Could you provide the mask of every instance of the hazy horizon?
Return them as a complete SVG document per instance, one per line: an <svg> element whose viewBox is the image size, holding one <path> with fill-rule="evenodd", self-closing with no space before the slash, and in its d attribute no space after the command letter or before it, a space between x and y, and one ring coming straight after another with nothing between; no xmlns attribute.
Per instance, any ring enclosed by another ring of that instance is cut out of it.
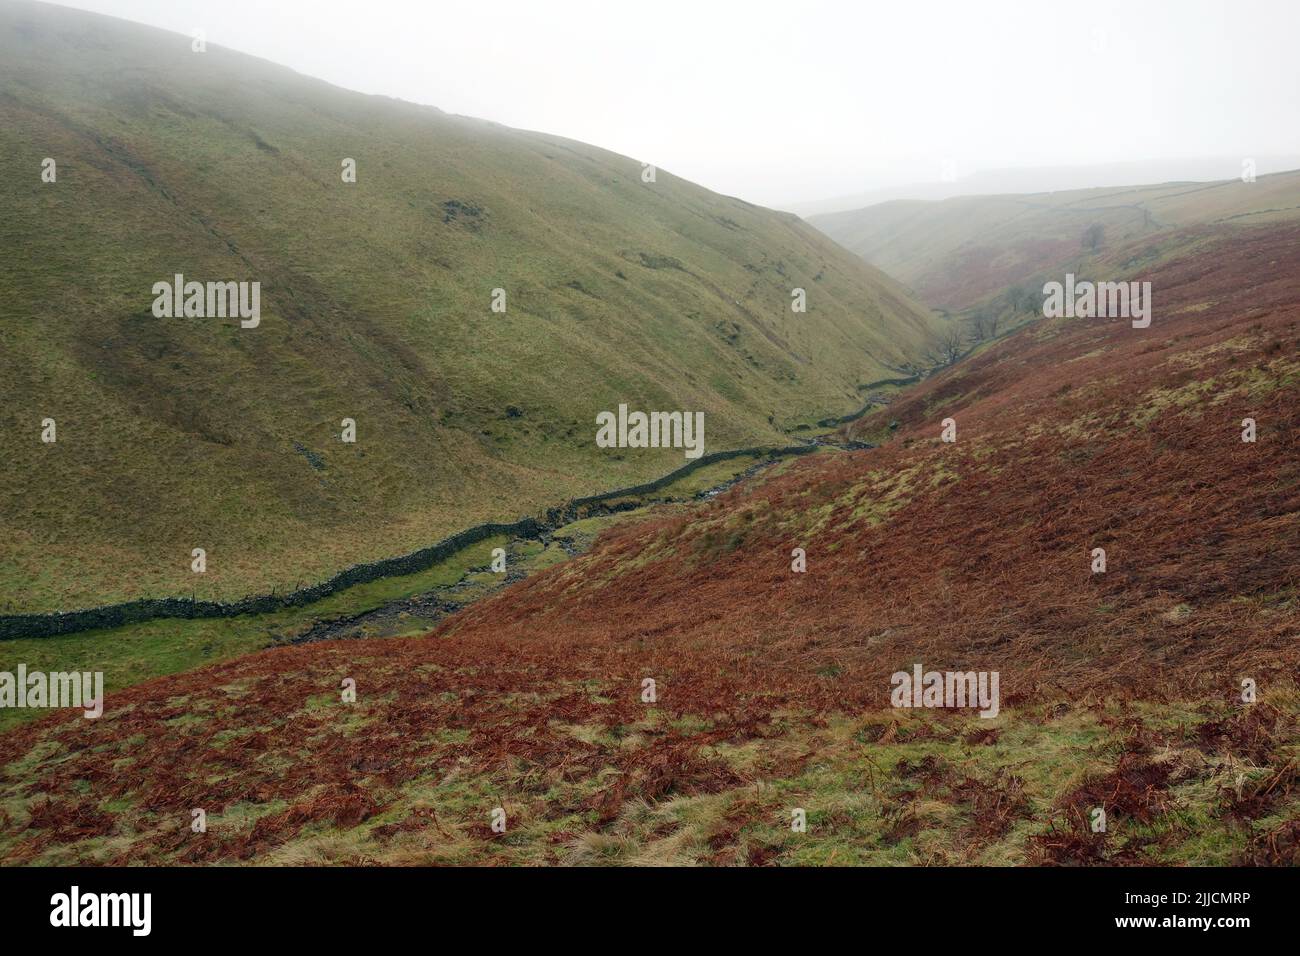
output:
<svg viewBox="0 0 1300 956"><path fill-rule="evenodd" d="M866 868L890 875L875 908L896 924L974 927L1010 939L1168 929L1229 935L1285 923L1285 894L1259 876L1300 862L1300 85L1289 45L1300 14L1275 2L931 3L619 3L176 0L0 0L0 236L0 767L0 872L17 938L63 929L138 937L246 940L277 928L299 946L449 922L549 924L515 904L537 897L443 874L454 868L562 868L611 882L640 869ZM662 903L586 906L652 932Z"/></svg>
<svg viewBox="0 0 1300 956"><path fill-rule="evenodd" d="M1300 25L1300 9L1281 3L1104 3L1086 16L1012 0L985 5L985 12L946 2L925 10L874 4L844 12L825 2L702 6L673 2L615 9L586 1L548 7L508 0L440 8L377 0L360 9L339 0L268 5L247 0L77 0L63 4L188 34L202 28L208 42L262 57L349 89L400 98L514 126L573 138L632 156L720 192L776 208L796 208L897 187L957 182L983 171L1165 161L1171 166L1212 157L1300 156L1300 124L1275 122L1278 115L1299 114L1297 69L1288 44Z"/></svg>

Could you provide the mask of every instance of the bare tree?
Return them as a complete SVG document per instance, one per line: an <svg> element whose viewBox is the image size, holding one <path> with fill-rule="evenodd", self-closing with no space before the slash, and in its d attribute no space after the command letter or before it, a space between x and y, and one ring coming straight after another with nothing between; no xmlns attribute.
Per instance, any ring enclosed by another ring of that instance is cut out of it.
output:
<svg viewBox="0 0 1300 956"><path fill-rule="evenodd" d="M1092 223L1084 232L1081 243L1082 247L1094 253L1100 249L1104 240L1104 226L1099 223Z"/></svg>
<svg viewBox="0 0 1300 956"><path fill-rule="evenodd" d="M1007 300L1014 313L1029 312L1035 311L1040 301L1032 286L1014 286L1007 292Z"/></svg>
<svg viewBox="0 0 1300 956"><path fill-rule="evenodd" d="M935 343L926 351L926 359L933 366L944 366L953 364L965 352L965 339L959 326L953 325L941 331L937 337Z"/></svg>
<svg viewBox="0 0 1300 956"><path fill-rule="evenodd" d="M976 342L985 341L996 337L998 327L1000 319L1000 313L995 307L986 305L976 309L968 319L968 324L971 331L971 339Z"/></svg>

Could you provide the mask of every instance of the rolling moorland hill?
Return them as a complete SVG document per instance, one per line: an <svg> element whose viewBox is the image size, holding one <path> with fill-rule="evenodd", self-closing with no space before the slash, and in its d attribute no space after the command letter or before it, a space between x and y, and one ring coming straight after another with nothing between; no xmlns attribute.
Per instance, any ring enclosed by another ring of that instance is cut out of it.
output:
<svg viewBox="0 0 1300 956"><path fill-rule="evenodd" d="M589 550L475 604L423 638L330 642L268 651L122 690L97 722L64 712L0 736L0 852L8 862L898 863L1300 863L1300 644L1300 448L1300 226L1284 224L1214 236L1138 274L1160 291L1149 329L1112 319L1048 319L1016 332L923 383L849 433L894 435L881 449L824 453L782 464L714 499L611 528ZM891 709L890 674L913 667L999 671L1002 709L990 720L967 711ZM207 833L190 832L193 807L208 808ZM943 418L957 422L956 443L939 441ZM354 678L357 703L340 702L339 685ZM807 549L807 571L792 571L792 549ZM1257 422L1257 441L1242 441L1243 418ZM1255 703L1242 702L1243 679L1259 688ZM1090 828L1096 807L1108 814L1104 832ZM499 808L509 823L500 834L488 825ZM1106 549L1106 570L1094 574L1095 548ZM790 826L796 810L806 812L806 833Z"/></svg>
<svg viewBox="0 0 1300 956"><path fill-rule="evenodd" d="M808 220L837 241L907 285L926 305L951 312L963 311L1024 280L1041 288L1041 281L1071 269L1081 276L1094 271L1093 255L1143 238L1149 241L1141 247L1146 258L1129 265L1148 267L1163 258L1186 254L1188 238L1203 239L1205 231L1300 220L1300 171L1260 176L1254 181L1196 182L1016 195L960 197L941 201L898 200L850 211L815 216ZM1084 233L1096 225L1103 231L1096 249L1084 248Z"/></svg>
<svg viewBox="0 0 1300 956"><path fill-rule="evenodd" d="M891 280L796 218L712 193L662 170L643 183L641 162L593 146L341 89L215 45L194 53L190 38L78 11L9 0L0 4L0 233L6 251L0 276L0 613L65 610L147 596L235 597L319 581L348 565L410 551L480 521L511 519L570 497L635 483L683 464L682 450L597 450L595 414L618 408L704 411L706 450L786 442L781 429L860 407L862 386L919 364L935 322ZM153 284L181 273L187 280L261 282L261 325L243 329L236 318L155 318ZM207 573L190 572L191 549L207 550ZM807 314L792 313L791 289L807 289ZM340 441L344 417L356 420L356 444ZM57 442L41 442L44 419L55 420ZM496 288L506 290L504 315L490 310ZM356 160L356 182L342 181L343 160ZM44 159L55 159L55 182L42 181Z"/></svg>

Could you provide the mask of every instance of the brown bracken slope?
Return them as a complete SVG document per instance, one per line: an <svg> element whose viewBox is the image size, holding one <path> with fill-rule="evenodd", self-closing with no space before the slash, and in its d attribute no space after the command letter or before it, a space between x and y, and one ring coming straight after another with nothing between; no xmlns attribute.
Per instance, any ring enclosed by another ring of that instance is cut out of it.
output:
<svg viewBox="0 0 1300 956"><path fill-rule="evenodd" d="M530 578L467 610L427 638L326 643L280 649L123 691L98 722L63 716L20 727L0 740L0 851L9 861L544 862L614 859L686 862L1295 862L1297 850L1295 694L1300 628L1300 448L1300 227L1284 226L1205 236L1194 254L1137 277L1153 282L1155 314L1148 330L1114 319L1042 320L938 375L849 431L894 438L877 450L819 455L782 466L711 501L612 529L589 553ZM995 722L944 713L928 719L889 709L889 676L918 662L928 669L998 670L1004 714ZM1098 803L1111 811L1115 833L1090 835L1080 821ZM805 804L817 825L793 837L781 816ZM221 824L200 837L189 831L190 809L206 807ZM357 680L358 704L338 704L340 680ZM508 833L490 831L488 808L507 808ZM1259 686L1260 704L1239 704L1243 678ZM807 572L791 572L793 548L807 549ZM1091 573L1092 549L1105 548L1107 571ZM956 420L957 442L939 441L944 418ZM1257 422L1258 441L1242 442L1242 419ZM657 682L654 705L642 701L644 679Z"/></svg>

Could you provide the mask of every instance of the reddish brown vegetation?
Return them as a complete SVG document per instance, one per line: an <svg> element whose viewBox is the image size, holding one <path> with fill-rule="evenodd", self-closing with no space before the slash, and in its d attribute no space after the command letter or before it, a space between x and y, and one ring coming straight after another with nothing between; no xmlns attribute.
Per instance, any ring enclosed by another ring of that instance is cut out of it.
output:
<svg viewBox="0 0 1300 956"><path fill-rule="evenodd" d="M1289 819L1255 839L1243 862L1248 865L1259 866L1293 866L1300 865L1300 819Z"/></svg>
<svg viewBox="0 0 1300 956"><path fill-rule="evenodd" d="M1117 768L1103 776L1086 782L1066 797L1062 804L1065 808L1080 811L1087 811L1097 807L1107 808L1109 814L1118 814L1144 823L1153 821L1157 815L1163 812L1167 803L1172 767L1168 764L1155 763L1131 752L1121 755Z"/></svg>
<svg viewBox="0 0 1300 956"><path fill-rule="evenodd" d="M1235 755L1259 764L1268 763L1273 754L1277 729L1287 719L1278 709L1266 701L1224 718L1208 720L1196 727L1196 734L1202 748L1222 753Z"/></svg>
<svg viewBox="0 0 1300 956"><path fill-rule="evenodd" d="M1075 321L1033 327L919 388L886 412L904 424L898 441L878 450L805 459L767 482L739 487L684 516L673 514L614 529L589 554L529 579L455 617L427 639L324 643L281 649L124 691L100 722L63 719L52 733L69 753L39 768L26 792L59 795L34 809L22 856L54 843L113 832L113 820L77 797L79 782L89 782L98 800L130 797L162 821L179 820L174 840L123 852L117 863L172 850L189 862L253 858L314 824L353 825L383 811L382 792L427 775L512 773L511 797L540 815L588 809L601 826L614 820L629 799L712 792L748 782L699 748L779 735L790 721L814 727L818 714L888 707L889 674L919 661L930 669L999 670L1004 708L1046 695L1227 698L1246 674L1261 684L1298 673L1296 590L1300 555L1300 465L1294 361L1300 346L1300 231L1252 233L1155 273L1156 318L1145 332L1118 320ZM1142 821L1161 811L1172 771L1148 758L1137 738L1117 769L1072 793L1051 832L1035 839L1040 859L1058 862L1126 859L1087 829L1079 811L1099 804ZM940 763L899 768L915 785L964 793L986 836L1004 832L1026 811L1017 778L958 780ZM645 676L658 681L658 709L669 717L705 717L706 729L651 729L648 747L589 742L565 729L578 724L616 731L645 717L639 689ZM184 840L189 809L275 801L289 804L236 839ZM1261 709L1197 729L1204 747L1264 756L1270 715ZM354 676L371 721L348 734L329 711L301 710L306 699L333 694L344 676ZM911 473L896 510L879 524L853 512L877 497L876 482ZM1143 424L1144 396L1208 379L1224 384L1194 402L1167 404ZM1253 851L1260 860L1295 859L1295 828L1279 827ZM92 748L135 737L144 739L131 766L107 767ZM24 757L48 722L0 738L0 762ZM889 836L900 840L920 827L911 801L899 798ZM602 772L602 793L545 800L545 794ZM1236 814L1294 784L1291 774L1241 798ZM431 815L383 825L385 835L441 824ZM940 417L959 420L958 444L937 443ZM1089 551L1104 546L1110 570L1091 575ZM808 549L808 573L790 572L791 548ZM1259 421L1258 443L1239 441L1243 417ZM196 731L178 722L195 712L213 716ZM971 748L997 743L994 732L967 735Z"/></svg>
<svg viewBox="0 0 1300 956"><path fill-rule="evenodd" d="M1024 240L1004 245L978 245L955 253L938 264L940 268L933 269L918 279L913 288L921 300L938 308L956 311L967 309L982 299L1018 282L1025 276L1067 264L1078 257L1080 250L1078 239Z"/></svg>
<svg viewBox="0 0 1300 956"><path fill-rule="evenodd" d="M548 641L609 673L656 675L668 685L664 699L696 707L766 696L772 704L794 700L818 709L885 704L890 672L919 660L929 667L993 668L1002 672L1004 700L1038 690L1229 695L1240 677L1294 676L1297 661L1295 591L1300 563L1300 474L1295 373L1276 363L1300 352L1300 233L1290 228L1239 239L1155 274L1156 318L1148 331L1115 320L1075 321L1033 329L933 381L883 413L904 423L901 440L883 449L804 462L758 488L742 488L692 514L617 529L576 566L536 577L445 627L457 640L506 652L523 639ZM921 466L911 499L882 525L854 519L850 493L872 471L895 472ZM1143 395L1212 378L1226 382L1197 401L1169 405L1140 426L1130 419L1150 410ZM1234 375L1255 372L1272 386L1252 394L1227 391ZM788 557L793 546L808 548L810 573L791 574ZM957 445L937 443L940 417L959 421ZM1109 572L1090 574L1091 548L1107 548ZM830 503L834 509L822 529L810 533L808 514ZM1240 421L1256 418L1261 440L1240 442ZM647 547L666 557L634 567Z"/></svg>

